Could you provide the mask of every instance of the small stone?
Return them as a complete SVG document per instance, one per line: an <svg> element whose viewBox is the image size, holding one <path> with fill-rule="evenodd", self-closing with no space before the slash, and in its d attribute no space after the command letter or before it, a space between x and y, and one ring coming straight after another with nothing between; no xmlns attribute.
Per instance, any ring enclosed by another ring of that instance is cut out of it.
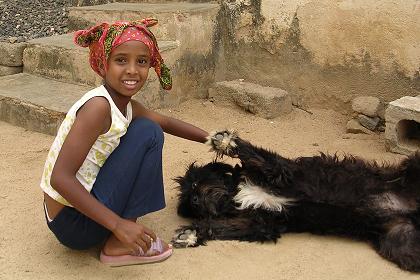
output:
<svg viewBox="0 0 420 280"><path fill-rule="evenodd" d="M350 120L349 120L346 126L346 132L350 133L359 134L361 133L366 134L373 134L373 132L362 126L357 120L353 119L352 119Z"/></svg>
<svg viewBox="0 0 420 280"><path fill-rule="evenodd" d="M379 117L370 117L360 114L359 114L357 118L360 124L366 128L372 131L374 131L377 127L379 123L380 119Z"/></svg>
<svg viewBox="0 0 420 280"><path fill-rule="evenodd" d="M352 108L355 112L368 116L373 117L378 116L378 112L381 108L381 102L378 97L366 96L361 96L354 99L353 98L352 104Z"/></svg>
<svg viewBox="0 0 420 280"><path fill-rule="evenodd" d="M16 37L9 37L9 41L8 39L9 43L11 43L12 44L17 42L18 38Z"/></svg>

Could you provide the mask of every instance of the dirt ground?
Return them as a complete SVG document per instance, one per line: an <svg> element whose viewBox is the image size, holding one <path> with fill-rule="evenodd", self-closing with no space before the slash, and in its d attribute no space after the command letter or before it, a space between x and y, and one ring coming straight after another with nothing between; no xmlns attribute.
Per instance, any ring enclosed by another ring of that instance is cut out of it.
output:
<svg viewBox="0 0 420 280"><path fill-rule="evenodd" d="M158 264L112 268L105 267L98 260L99 248L86 251L72 251L60 245L46 226L42 206L42 193L38 185L44 162L53 137L29 131L0 121L0 229L0 279L211 279L355 279L420 279L419 275L406 272L380 257L368 244L335 237L322 237L309 234L286 234L275 244L261 244L232 241L213 241L202 247L175 250L173 256L166 261ZM350 153L369 160L397 162L404 157L384 151L384 135L364 136L349 136L345 134L345 125L347 118L333 111L325 110L313 110L313 115L295 108L289 115L271 120L262 119L240 111L217 107L208 102L194 100L184 103L177 109L165 109L160 112L192 123L209 131L222 128L233 128L239 131L242 138L250 140L255 144L271 149L287 157L314 155L320 151L332 153ZM205 163L213 159L214 155L208 151L207 146L166 135L164 154L164 176L166 191L167 207L162 211L143 217L142 221L166 240L170 240L176 228L189 222L177 216L175 209L177 192L173 178L183 174L188 164L194 161Z"/></svg>

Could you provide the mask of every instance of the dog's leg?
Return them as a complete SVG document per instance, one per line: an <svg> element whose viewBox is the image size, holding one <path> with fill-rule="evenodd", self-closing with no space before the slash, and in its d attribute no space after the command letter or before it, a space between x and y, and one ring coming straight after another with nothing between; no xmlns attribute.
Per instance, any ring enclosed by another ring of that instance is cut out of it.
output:
<svg viewBox="0 0 420 280"><path fill-rule="evenodd" d="M201 245L205 245L208 240L239 240L252 242L253 241L263 242L268 241L276 242L277 238L281 237L281 233L285 231L285 227L277 224L275 225L267 226L268 223L264 222L263 219L253 218L233 218L229 219L213 219L196 221L190 226L185 226L178 229L172 240L173 245L178 248L195 247Z"/></svg>
<svg viewBox="0 0 420 280"><path fill-rule="evenodd" d="M215 151L218 156L222 156L225 155L236 158L237 157L242 161L246 162L252 159L256 161L261 157L265 157L268 156L263 154L268 152L267 151L252 145L251 143L240 138L235 131L231 130L223 130L225 131L212 132L208 137L208 141L205 143L210 146L212 151Z"/></svg>
<svg viewBox="0 0 420 280"><path fill-rule="evenodd" d="M395 263L403 269L415 272L420 272L420 233L409 219L404 218L400 218L391 223L387 232L379 241L378 247L377 249L379 254L385 258Z"/></svg>
<svg viewBox="0 0 420 280"><path fill-rule="evenodd" d="M219 156L228 155L228 156L235 157L236 140L238 139L238 136L235 130L224 130L223 131L219 131L211 132L209 136L208 135L206 144L210 146L212 151L217 152L215 153Z"/></svg>
<svg viewBox="0 0 420 280"><path fill-rule="evenodd" d="M240 159L243 169L244 175L255 184L263 186L266 185L281 187L292 183L293 169L295 165L294 162L275 153L253 145L249 142L240 138L234 131L224 130L226 131L214 132L208 137L207 144L211 146L212 150L216 152L218 156L226 155Z"/></svg>

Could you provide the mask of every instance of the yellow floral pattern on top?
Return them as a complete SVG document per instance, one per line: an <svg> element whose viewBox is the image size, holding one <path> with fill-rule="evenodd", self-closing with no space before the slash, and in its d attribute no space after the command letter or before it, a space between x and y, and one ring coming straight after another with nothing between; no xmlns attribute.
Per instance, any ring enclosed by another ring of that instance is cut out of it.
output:
<svg viewBox="0 0 420 280"><path fill-rule="evenodd" d="M118 145L121 137L125 134L132 119L132 110L131 103L128 104L126 109L127 115L126 117L120 112L107 91L103 85L88 92L71 107L61 125L50 149L45 164L40 185L43 191L57 201L67 206L71 206L50 184L50 180L52 172L54 166L62 146L76 118L77 111L89 100L94 97L99 96L105 97L110 104L112 121L110 129L105 133L100 135L91 148L87 156L82 165L77 172L76 177L86 190L90 192L94 184L99 171L108 157Z"/></svg>

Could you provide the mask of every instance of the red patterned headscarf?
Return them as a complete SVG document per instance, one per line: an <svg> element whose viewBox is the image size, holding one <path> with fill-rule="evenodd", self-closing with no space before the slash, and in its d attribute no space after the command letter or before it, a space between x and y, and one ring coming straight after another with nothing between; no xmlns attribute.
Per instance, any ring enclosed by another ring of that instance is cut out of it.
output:
<svg viewBox="0 0 420 280"><path fill-rule="evenodd" d="M157 20L152 18L149 18L131 22L127 21L118 21L112 24L104 23L95 26L89 29L76 31L74 38L74 42L81 47L89 47L90 51L89 63L94 71L101 76L99 67L102 63L106 72L107 68L107 60L112 50L116 47L125 42L132 40L143 42L149 49L151 60L150 67L154 67L160 82L163 89L168 90L172 89L172 81L169 68L165 64L160 54L157 42L155 37L148 27L150 27L157 24Z"/></svg>

